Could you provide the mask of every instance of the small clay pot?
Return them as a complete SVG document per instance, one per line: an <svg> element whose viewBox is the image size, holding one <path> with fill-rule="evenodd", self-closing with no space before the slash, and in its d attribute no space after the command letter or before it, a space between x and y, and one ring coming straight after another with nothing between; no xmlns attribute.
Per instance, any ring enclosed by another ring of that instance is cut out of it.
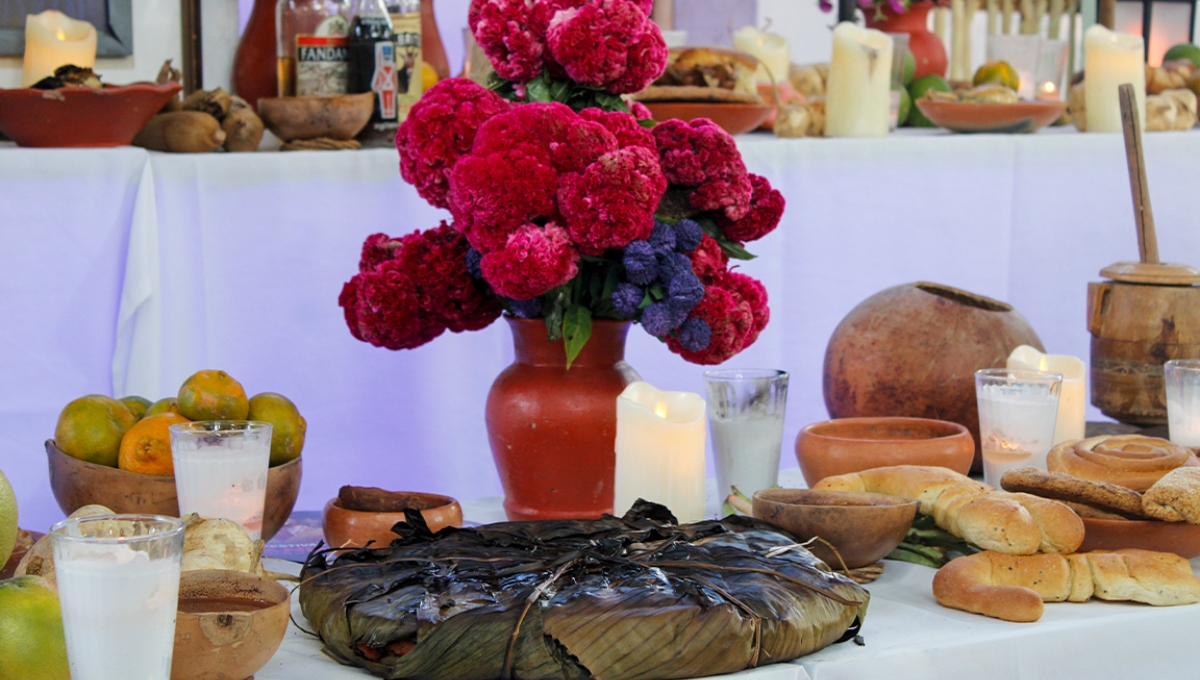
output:
<svg viewBox="0 0 1200 680"><path fill-rule="evenodd" d="M1200 526L1182 522L1174 522L1135 520L1114 520L1083 517L1086 538L1076 551L1081 553L1094 550L1114 550L1130 548L1173 553L1188 559L1200 556Z"/></svg>
<svg viewBox="0 0 1200 680"><path fill-rule="evenodd" d="M219 610L196 613L177 612L171 674L171 680L246 680L267 664L280 646L289 622L290 595L287 589L270 578L229 570L200 570L183 572L180 582L180 598L210 598L252 600L269 603L267 607L250 611L233 611Z"/></svg>
<svg viewBox="0 0 1200 680"><path fill-rule="evenodd" d="M368 542L373 541L373 547L386 547L398 537L391 529L398 523L405 522L405 512L371 512L345 509L338 498L334 498L325 505L323 512L323 530L326 542L332 548L358 548L366 546ZM396 492L392 495L411 496L413 508L420 509L423 518L431 531L436 532L447 526L461 527L463 520L461 507L457 501L451 497L434 494L407 492Z"/></svg>
<svg viewBox="0 0 1200 680"><path fill-rule="evenodd" d="M824 421L805 426L796 438L795 452L807 484L811 487L825 477L851 473L878 467L904 465L941 466L963 474L968 474L974 457L975 443L966 426L946 421L918 418L883 417L879 418L849 418Z"/></svg>
<svg viewBox="0 0 1200 680"><path fill-rule="evenodd" d="M817 536L832 545L836 553L820 541L815 541L809 549L819 558L835 569L840 569L843 563L850 569L873 564L892 551L904 538L913 521L918 505L918 501L880 494L822 490L776 488L756 492L752 500L754 517L779 527L804 542Z"/></svg>

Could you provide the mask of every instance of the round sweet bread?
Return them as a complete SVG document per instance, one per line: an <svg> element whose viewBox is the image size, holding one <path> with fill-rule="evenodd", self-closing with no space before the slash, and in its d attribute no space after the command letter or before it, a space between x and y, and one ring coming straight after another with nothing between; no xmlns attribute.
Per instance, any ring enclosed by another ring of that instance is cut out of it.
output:
<svg viewBox="0 0 1200 680"><path fill-rule="evenodd" d="M1142 493L1171 470L1186 465L1200 465L1200 460L1188 449L1163 439L1138 435L1108 435L1064 442L1052 448L1047 457L1048 471L1063 473L1079 479L1116 484Z"/></svg>
<svg viewBox="0 0 1200 680"><path fill-rule="evenodd" d="M1147 517L1143 512L1141 494L1119 485L1080 479L1066 474L1047 471L1032 467L1020 467L1005 472L1001 480L1001 488L1011 492L1020 492L1061 501L1079 504L1132 519L1143 519Z"/></svg>

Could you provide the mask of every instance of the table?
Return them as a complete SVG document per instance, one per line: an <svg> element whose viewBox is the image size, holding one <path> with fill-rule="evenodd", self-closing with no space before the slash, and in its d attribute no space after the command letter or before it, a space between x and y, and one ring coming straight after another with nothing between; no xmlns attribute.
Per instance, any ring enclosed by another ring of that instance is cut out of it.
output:
<svg viewBox="0 0 1200 680"><path fill-rule="evenodd" d="M21 265L0 270L0 290L20 292L0 298L0 314L9 322L0 359L0 468L15 479L24 525L40 529L61 516L50 495L40 447L63 404L87 392L139 393L152 398L173 394L194 370L225 368L253 393L276 390L294 399L309 422L305 480L297 508L319 508L346 483L437 492L467 499L500 493L483 426L483 406L491 379L512 359L511 343L503 322L476 333L444 336L417 350L393 353L351 339L335 301L342 284L354 273L362 238L376 231L401 234L434 226L445 214L426 205L399 177L393 151L172 155L129 149L64 151L0 148L0 211L8 261ZM887 286L929 279L1010 302L1029 319L1049 351L1086 357L1085 288L1101 267L1137 254L1121 136L1048 131L1033 135L960 135L915 130L880 139L777 139L756 133L738 138L748 168L769 178L787 196L788 206L781 229L750 247L761 257L740 267L764 282L771 296L772 323L755 344L729 365L781 367L793 375L785 438L826 415L821 395L822 356L830 332L855 304ZM1200 132L1147 134L1146 154L1163 258L1200 265L1200 193L1193 188ZM681 362L639 329L632 330L627 357L644 378L663 388L702 391L702 368ZM76 257L95 269L57 273L53 285L39 285L36 274L56 257ZM46 367L75 367L88 378L56 379ZM62 252L79 224L88 227L77 251ZM55 246L24 235L52 234Z"/></svg>

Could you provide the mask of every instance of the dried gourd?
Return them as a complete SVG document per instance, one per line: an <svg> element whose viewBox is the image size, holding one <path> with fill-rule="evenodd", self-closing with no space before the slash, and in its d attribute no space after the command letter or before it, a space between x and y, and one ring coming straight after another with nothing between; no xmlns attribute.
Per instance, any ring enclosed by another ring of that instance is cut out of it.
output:
<svg viewBox="0 0 1200 680"><path fill-rule="evenodd" d="M209 152L220 148L227 136L217 119L210 115L199 111L176 111L155 115L133 140L133 145L152 150L187 153L192 152Z"/></svg>
<svg viewBox="0 0 1200 680"><path fill-rule="evenodd" d="M264 125L261 119L248 104L244 99L234 95L229 112L222 121L222 129L226 135L224 145L226 150L232 152L257 150L264 134Z"/></svg>

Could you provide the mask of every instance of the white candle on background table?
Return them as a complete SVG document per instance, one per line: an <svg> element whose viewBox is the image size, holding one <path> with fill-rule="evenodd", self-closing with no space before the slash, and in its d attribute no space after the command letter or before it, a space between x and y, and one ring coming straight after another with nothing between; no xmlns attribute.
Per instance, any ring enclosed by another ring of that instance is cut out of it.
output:
<svg viewBox="0 0 1200 680"><path fill-rule="evenodd" d="M1140 126L1144 129L1145 119L1145 73L1143 41L1141 37L1112 31L1100 25L1094 25L1085 32L1085 87L1087 132L1120 132L1122 127L1118 89L1121 84L1132 84L1137 102Z"/></svg>
<svg viewBox="0 0 1200 680"><path fill-rule="evenodd" d="M733 33L733 43L736 49L750 54L760 61L756 76L759 84L772 84L772 76L776 83L787 82L790 63L790 55L788 41L779 35L762 31L752 26L746 26Z"/></svg>
<svg viewBox="0 0 1200 680"><path fill-rule="evenodd" d="M55 10L46 10L39 14L26 16L25 39L25 49L23 65L22 86L27 87L54 73L58 67L69 64L87 68L94 68L97 45L97 33L93 25L85 21L76 21Z"/></svg>
<svg viewBox="0 0 1200 680"><path fill-rule="evenodd" d="M1084 439L1085 435L1085 414L1087 390L1087 381L1084 361L1076 357L1065 355L1047 355L1030 346L1021 345L1012 352L1007 360L1007 369L1044 371L1063 374L1053 443L1056 445L1063 441Z"/></svg>
<svg viewBox="0 0 1200 680"><path fill-rule="evenodd" d="M862 137L885 136L888 132L889 93L893 47L891 38L882 32L863 28L848 22L842 22L833 31L833 52L826 93L826 137Z"/></svg>
<svg viewBox="0 0 1200 680"><path fill-rule="evenodd" d="M705 426L706 406L702 396L693 393L661 391L642 380L628 386L617 399L616 458L614 496L614 514L621 516L639 498L662 504L669 508L681 523L702 520L705 516Z"/></svg>

